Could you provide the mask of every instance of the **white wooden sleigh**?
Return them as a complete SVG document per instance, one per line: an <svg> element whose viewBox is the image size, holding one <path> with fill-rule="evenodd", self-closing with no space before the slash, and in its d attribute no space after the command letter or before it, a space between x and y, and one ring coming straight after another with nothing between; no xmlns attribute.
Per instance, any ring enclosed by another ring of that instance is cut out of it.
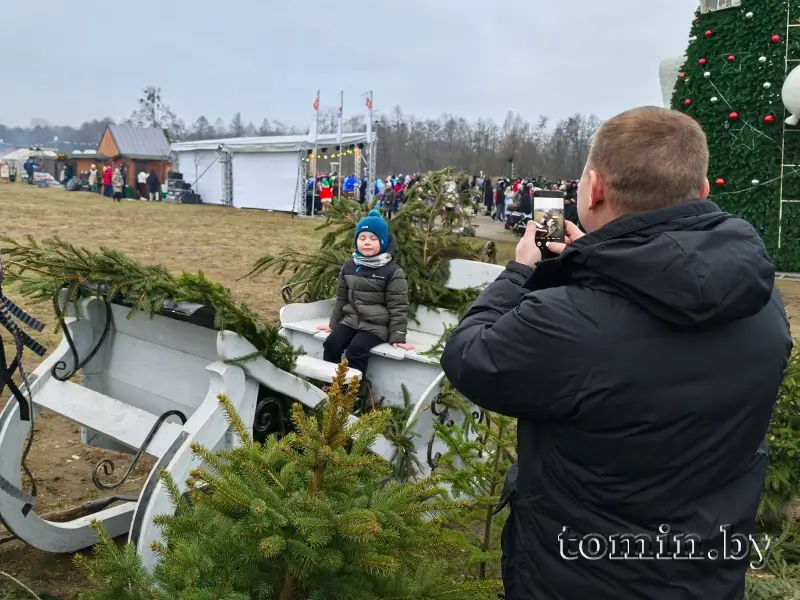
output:
<svg viewBox="0 0 800 600"><path fill-rule="evenodd" d="M419 306L408 326L406 342L415 347L413 351L398 349L389 344L381 344L372 350L369 365L369 378L375 398L382 399L384 406L404 406L402 391L404 386L415 406L408 423L417 420L413 430L417 455L422 461L422 475L428 475L437 463L439 455L445 453L446 447L434 434L434 424L436 420L459 423L459 415L445 414L437 402L444 378L437 356L429 352L441 344L446 329L458 323L458 316L449 311ZM323 355L323 344L329 333L317 330L318 325L328 325L335 300L325 300L311 303L293 303L283 307L280 312L280 320L283 334L295 347L303 350L308 358L320 359ZM483 287L497 278L504 268L495 264L458 259L450 260L450 278L446 285L449 289L460 290Z"/></svg>
<svg viewBox="0 0 800 600"><path fill-rule="evenodd" d="M240 366L224 362L252 354L256 350L247 340L231 332L213 330L213 313L207 306L183 304L167 305L159 316L139 313L127 319L130 308L92 296L79 299L78 306L68 305L65 322L75 349L74 354L66 338L28 377L34 417L49 410L81 426L84 444L153 458L155 463L137 500L123 501L92 515L65 522L51 522L41 518L27 501L0 488L0 520L17 538L45 552L68 553L92 546L97 541L91 522L98 519L113 537L125 535L135 544L148 569L154 566L156 558L149 546L161 538L152 518L174 510L159 476L165 469L184 492L189 470L203 466L193 457L190 446L196 442L210 449L230 448L235 442L216 396L224 392L256 437L280 431L282 417L279 399L286 398L314 407L327 398L325 393L306 379L331 382L338 366L320 360L323 336L315 325L328 322L331 302L288 305L281 310L282 331L293 345L308 352L298 360L295 374L285 372L261 357ZM409 343L418 347L414 352L398 351L387 345L375 347L369 370L374 392L384 397L387 404L402 405L401 384L405 384L416 404L412 418L421 457L438 449L433 446L433 422L442 415L434 408L443 378L438 359L419 355L439 342L445 327L456 323L456 315L420 308L417 324L410 323ZM0 476L18 490L24 489L20 466L31 423L21 418L19 405L12 397L0 414ZM503 269L492 264L452 260L450 287L457 289L482 286L495 278ZM121 466L113 473L106 461L96 466L93 479L98 487L112 494L128 472ZM371 449L388 460L393 457L395 447L380 437ZM350 370L349 377L362 377L358 371ZM80 376L81 384L71 381L73 374Z"/></svg>

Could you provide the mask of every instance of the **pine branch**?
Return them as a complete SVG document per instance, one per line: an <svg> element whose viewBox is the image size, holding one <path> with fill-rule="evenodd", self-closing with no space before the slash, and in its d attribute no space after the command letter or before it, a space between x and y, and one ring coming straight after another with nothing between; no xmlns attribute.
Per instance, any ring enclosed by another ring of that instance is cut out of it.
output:
<svg viewBox="0 0 800 600"><path fill-rule="evenodd" d="M202 272L173 275L163 265L141 265L117 249L102 247L96 252L72 245L57 238L36 240L29 236L24 244L5 236L0 236L0 253L7 258L6 280L19 283L21 295L39 299L52 299L57 297L62 287L67 286L67 302L75 302L83 295L99 296L108 302L121 302L131 307L129 318L139 310L153 315L160 313L166 301L200 303L215 310L215 327L219 330L230 330L242 336L255 346L259 354L276 366L289 372L293 371L298 352L279 333L278 328L268 324L247 304L234 299L229 289L208 279Z"/></svg>

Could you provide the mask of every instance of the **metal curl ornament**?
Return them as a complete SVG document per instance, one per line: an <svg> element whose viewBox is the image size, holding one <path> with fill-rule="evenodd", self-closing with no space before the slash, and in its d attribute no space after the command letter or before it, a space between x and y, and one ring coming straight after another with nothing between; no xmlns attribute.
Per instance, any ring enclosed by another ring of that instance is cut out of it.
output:
<svg viewBox="0 0 800 600"><path fill-rule="evenodd" d="M311 297L310 292L304 291L296 296L292 295L292 285L286 285L281 288L281 295L283 300L285 304L289 304L301 302L306 302L310 301Z"/></svg>
<svg viewBox="0 0 800 600"><path fill-rule="evenodd" d="M170 416L176 416L181 420L181 424L185 425L187 420L186 416L180 411L176 410L172 410L164 413L160 416L151 429L140 448L132 460L125 473L121 479L115 484L107 485L100 481L100 470L102 469L104 475L108 477L113 475L115 471L115 466L112 460L105 459L96 464L92 476L92 481L95 486L102 491L111 491L120 487L127 481L130 476L148 447L162 426Z"/></svg>
<svg viewBox="0 0 800 600"><path fill-rule="evenodd" d="M437 422L441 425L452 426L454 421L448 418L450 407L446 404L442 402L442 394L438 393L434 398L430 406L431 413L437 418ZM435 428L427 444L427 463L433 471L436 469L442 456L440 452L433 453L433 445L436 439L436 431Z"/></svg>
<svg viewBox="0 0 800 600"><path fill-rule="evenodd" d="M266 398L259 400L255 410L255 414L253 428L253 436L256 441L263 442L271 433L279 433L281 437L286 436L285 420L284 415L283 406L279 400L275 398Z"/></svg>
<svg viewBox="0 0 800 600"><path fill-rule="evenodd" d="M69 347L72 355L72 368L68 369L67 363L63 360L56 363L51 370L52 377L58 381L64 382L69 380L93 358L102 346L110 330L113 320L113 315L110 303L107 299L103 300L106 312L103 331L94 347L84 359L80 360L77 349L72 338L68 327L65 322L64 315L59 303L58 294L53 299L53 305L57 320ZM63 374L59 374L59 371L67 371Z"/></svg>

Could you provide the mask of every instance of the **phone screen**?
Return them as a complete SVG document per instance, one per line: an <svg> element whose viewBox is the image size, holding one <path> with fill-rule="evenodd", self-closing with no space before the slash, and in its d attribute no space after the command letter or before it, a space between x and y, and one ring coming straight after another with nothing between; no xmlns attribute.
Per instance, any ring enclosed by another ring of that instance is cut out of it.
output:
<svg viewBox="0 0 800 600"><path fill-rule="evenodd" d="M565 236L564 213L564 206L565 202L563 192L540 192L536 191L533 200L533 217L536 227L536 241L538 246L545 247L547 242L564 242Z"/></svg>

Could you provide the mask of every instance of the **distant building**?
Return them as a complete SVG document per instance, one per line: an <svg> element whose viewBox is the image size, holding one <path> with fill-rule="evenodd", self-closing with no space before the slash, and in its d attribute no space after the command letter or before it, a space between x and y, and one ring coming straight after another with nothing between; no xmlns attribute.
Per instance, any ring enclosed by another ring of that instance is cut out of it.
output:
<svg viewBox="0 0 800 600"><path fill-rule="evenodd" d="M85 153L76 157L79 173L89 169L92 162L100 168L102 162L112 161L115 166L120 166L126 171L128 185L135 185L137 174L142 171L148 172L154 170L163 184L170 169L170 145L163 131L159 128L142 127L125 124L109 124L93 157Z"/></svg>

